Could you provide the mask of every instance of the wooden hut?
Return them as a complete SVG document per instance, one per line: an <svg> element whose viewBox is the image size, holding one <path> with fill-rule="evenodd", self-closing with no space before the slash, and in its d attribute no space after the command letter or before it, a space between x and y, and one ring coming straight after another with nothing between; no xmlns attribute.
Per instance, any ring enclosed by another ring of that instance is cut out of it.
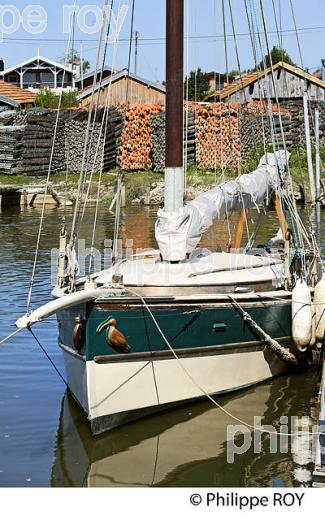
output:
<svg viewBox="0 0 325 520"><path fill-rule="evenodd" d="M125 70L124 70L104 79L101 84L98 82L94 90L96 94L96 101L98 91L100 91L99 101L101 105L105 105L109 93L111 105L122 104L129 102L133 104L159 104L164 105L166 93L165 88L162 84L149 81L131 73L130 74ZM91 86L86 88L78 94L78 98L82 107L88 107L91 103L93 88Z"/></svg>
<svg viewBox="0 0 325 520"><path fill-rule="evenodd" d="M281 100L295 99L302 98L305 91L307 89L310 101L325 101L325 82L300 68L288 64L284 62L279 62L271 68L266 69L265 71L248 73L243 75L235 81L211 96L211 100L226 101L237 103L246 103L255 100L270 98L274 103L277 97ZM274 81L276 86L274 90Z"/></svg>

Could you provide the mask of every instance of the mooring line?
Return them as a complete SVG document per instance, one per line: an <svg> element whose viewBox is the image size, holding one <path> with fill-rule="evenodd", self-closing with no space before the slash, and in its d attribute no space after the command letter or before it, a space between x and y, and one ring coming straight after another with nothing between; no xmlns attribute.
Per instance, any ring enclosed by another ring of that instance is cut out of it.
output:
<svg viewBox="0 0 325 520"><path fill-rule="evenodd" d="M31 327L28 327L28 329L31 334L42 351L54 369L61 379L65 385L67 388L68 386L68 384L64 377L59 370L56 365L39 340L36 336Z"/></svg>
<svg viewBox="0 0 325 520"><path fill-rule="evenodd" d="M260 340L265 342L267 347L278 357L278 359L287 366L292 367L298 368L300 364L298 358L291 353L281 345L261 328L255 321L249 313L243 309L243 307L229 294L228 297L232 303L234 307L242 318L245 323L247 323L254 333L258 336Z"/></svg>

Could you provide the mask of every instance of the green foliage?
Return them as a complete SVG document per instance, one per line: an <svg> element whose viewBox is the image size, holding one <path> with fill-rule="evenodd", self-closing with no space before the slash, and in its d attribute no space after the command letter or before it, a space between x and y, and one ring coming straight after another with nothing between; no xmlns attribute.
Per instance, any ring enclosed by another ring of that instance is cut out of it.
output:
<svg viewBox="0 0 325 520"><path fill-rule="evenodd" d="M77 98L77 92L76 90L72 90L70 91L64 92L63 91L61 104L62 108L65 108L78 107L80 103L78 99Z"/></svg>
<svg viewBox="0 0 325 520"><path fill-rule="evenodd" d="M66 56L61 59L61 63L66 63L71 66L74 65L80 65L81 63L81 57L77 50L73 49L70 49ZM90 68L90 64L91 65L89 60L83 60L83 72L87 72Z"/></svg>
<svg viewBox="0 0 325 520"><path fill-rule="evenodd" d="M292 151L290 159L290 170L293 177L295 181L299 184L304 184L304 182L308 180L308 163L306 149L302 148L298 148ZM245 162L242 165L242 173L249 173L253 171L257 168L261 158L264 154L264 149L263 145L259 145L253 150L252 150ZM325 147L321 145L320 149L321 163L324 164L325 162ZM273 149L272 145L267 145L267 152L273 153ZM315 148L313 146L312 154L315 159Z"/></svg>
<svg viewBox="0 0 325 520"><path fill-rule="evenodd" d="M302 148L298 148L293 151L290 160L290 164L292 173L297 177L297 180L304 180L308 179L308 162L306 149ZM320 152L321 164L325 164L325 147L320 145ZM312 146L312 154L314 165L315 169L315 152L316 154L315 146ZM324 174L322 170L322 175Z"/></svg>
<svg viewBox="0 0 325 520"><path fill-rule="evenodd" d="M233 82L236 78L239 78L242 74L242 76L250 72L250 70L246 69L240 71L237 69L233 69L235 70L231 70L228 74L229 83Z"/></svg>
<svg viewBox="0 0 325 520"><path fill-rule="evenodd" d="M266 65L266 69L267 68L271 67L271 61L273 65L277 64L279 62L284 62L289 64L290 65L295 65L291 58L287 52L287 51L277 46L274 46L271 51L271 59L269 54L268 53L265 57L265 64L263 59L259 65L259 69L264 70L265 65ZM252 70L256 70L256 67L255 69Z"/></svg>
<svg viewBox="0 0 325 520"><path fill-rule="evenodd" d="M189 101L204 101L210 93L210 84L208 74L202 72L202 71L199 67L196 71L192 71L188 77L185 82L185 91L186 93L187 82L188 80L188 85Z"/></svg>
<svg viewBox="0 0 325 520"><path fill-rule="evenodd" d="M271 65L271 61L274 66L279 62L284 62L294 66L295 65L293 61L287 51L277 46L274 46L271 51L271 59L268 53L257 67L251 69L245 70L240 71L236 69L233 70L228 73L229 82L231 82L241 75L244 75L251 72L255 72L258 70L264 70L265 64L268 69Z"/></svg>
<svg viewBox="0 0 325 520"><path fill-rule="evenodd" d="M35 101L35 106L44 108L48 108L57 109L59 106L60 96L56 94L49 89L41 89L38 94ZM79 107L79 102L77 98L77 92L75 91L62 92L61 108Z"/></svg>
<svg viewBox="0 0 325 520"><path fill-rule="evenodd" d="M84 73L88 71L89 70L91 65L89 60L83 60L83 71Z"/></svg>
<svg viewBox="0 0 325 520"><path fill-rule="evenodd" d="M246 160L242 163L242 167L241 169L242 173L248 173L252 172L257 168L259 163L261 159L265 153L263 145L258 145L250 152ZM272 145L268 145L266 148L267 153L268 152L273 153L273 149Z"/></svg>

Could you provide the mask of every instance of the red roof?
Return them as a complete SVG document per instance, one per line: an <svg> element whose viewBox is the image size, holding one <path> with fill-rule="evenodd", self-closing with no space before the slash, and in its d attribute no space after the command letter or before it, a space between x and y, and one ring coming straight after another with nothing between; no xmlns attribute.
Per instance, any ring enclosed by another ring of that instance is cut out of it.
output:
<svg viewBox="0 0 325 520"><path fill-rule="evenodd" d="M20 104L34 104L35 100L37 96L36 94L25 89L22 89L4 81L0 81L0 95L10 99Z"/></svg>

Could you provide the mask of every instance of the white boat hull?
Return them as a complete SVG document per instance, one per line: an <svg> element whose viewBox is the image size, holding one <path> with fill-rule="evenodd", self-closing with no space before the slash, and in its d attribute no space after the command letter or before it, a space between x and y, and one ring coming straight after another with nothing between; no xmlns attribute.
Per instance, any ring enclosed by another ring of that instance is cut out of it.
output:
<svg viewBox="0 0 325 520"><path fill-rule="evenodd" d="M68 349L64 348L69 387L75 398L87 414L91 424L93 434L97 435L125 423L179 404L205 397L205 393L212 395L217 395L251 386L284 372L286 368L280 361L261 346L251 344L240 348L232 347L222 350L211 355L206 355L152 361L141 361L100 363L79 359Z"/></svg>

